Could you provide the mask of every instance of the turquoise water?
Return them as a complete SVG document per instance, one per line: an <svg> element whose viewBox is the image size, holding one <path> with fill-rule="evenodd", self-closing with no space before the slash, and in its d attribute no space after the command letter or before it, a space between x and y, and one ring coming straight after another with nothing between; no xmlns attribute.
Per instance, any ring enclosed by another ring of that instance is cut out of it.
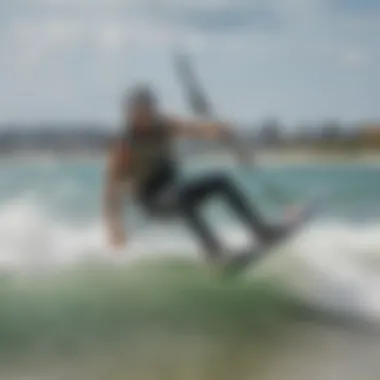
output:
<svg viewBox="0 0 380 380"><path fill-rule="evenodd" d="M326 212L330 215L343 216L352 219L359 217L376 217L380 215L380 208L378 198L380 187L380 169L377 165L353 164L275 165L262 169L258 172L229 166L223 168L221 164L205 164L183 166L184 177L203 175L216 169L226 171L249 194L252 200L266 211L271 209L283 198L297 201L306 200L313 194L326 191L329 195L329 208ZM5 202L28 196L34 196L37 202L43 207L60 216L93 218L98 216L100 212L100 204L104 166L100 160L76 162L15 163L10 165L3 163L0 167L1 180L0 202ZM268 184L270 189L275 188L274 194L268 193Z"/></svg>
<svg viewBox="0 0 380 380"><path fill-rule="evenodd" d="M337 379L351 379L359 367L367 368L369 375L378 373L377 360L369 361L380 349L375 333L368 336L346 326L344 321L360 321L377 329L380 310L380 166L364 164L272 165L258 174L215 162L194 163L184 167L184 178L204 174L216 168L227 171L268 218L280 218L285 205L273 199L264 182L281 185L280 195L291 200L306 201L315 194L323 193L328 201L315 220L296 237L236 281L222 281L217 273L211 272L203 265L201 254L191 235L180 222L147 224L131 204L126 208L126 224L133 233L126 251L115 253L106 246L101 215L102 180L104 169L102 160L36 161L3 162L0 166L0 378L77 379L181 378L198 379L256 378L261 379L296 378L289 366L294 366L295 351L304 358L300 378L321 378L327 359L332 372L344 361L350 361L350 370ZM221 204L211 204L208 213L226 244L244 245L248 236ZM265 371L283 361L289 364L270 375ZM337 348L328 358L320 356L333 344ZM313 341L321 354L313 353L308 339ZM317 375L310 376L311 366Z"/></svg>

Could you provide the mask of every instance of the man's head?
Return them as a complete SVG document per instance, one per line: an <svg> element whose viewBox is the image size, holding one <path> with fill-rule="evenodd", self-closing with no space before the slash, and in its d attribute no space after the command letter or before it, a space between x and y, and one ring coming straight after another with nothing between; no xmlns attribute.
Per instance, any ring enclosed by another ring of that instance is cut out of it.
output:
<svg viewBox="0 0 380 380"><path fill-rule="evenodd" d="M155 92L147 85L138 85L129 92L126 101L126 109L128 116L127 116L133 126L137 128L143 128L149 126L155 119L157 115L158 109L158 103Z"/></svg>

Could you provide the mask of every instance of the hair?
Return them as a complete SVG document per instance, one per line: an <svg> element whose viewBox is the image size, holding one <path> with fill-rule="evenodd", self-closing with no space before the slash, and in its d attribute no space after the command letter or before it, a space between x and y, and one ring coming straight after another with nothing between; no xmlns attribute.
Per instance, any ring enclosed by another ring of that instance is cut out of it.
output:
<svg viewBox="0 0 380 380"><path fill-rule="evenodd" d="M139 84L128 91L124 103L130 108L134 106L141 105L145 105L151 107L156 107L157 103L158 103L156 95L153 89L149 86L145 84Z"/></svg>

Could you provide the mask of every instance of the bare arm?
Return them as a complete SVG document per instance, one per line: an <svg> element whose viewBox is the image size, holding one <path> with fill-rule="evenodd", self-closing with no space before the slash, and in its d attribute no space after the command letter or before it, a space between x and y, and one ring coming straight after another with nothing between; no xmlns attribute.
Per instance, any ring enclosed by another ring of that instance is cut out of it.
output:
<svg viewBox="0 0 380 380"><path fill-rule="evenodd" d="M176 135L189 137L215 140L219 140L235 153L236 156L241 163L246 164L250 162L250 156L246 149L242 149L237 137L226 124L216 122L194 121L177 118L169 118L169 120L173 126L174 132Z"/></svg>
<svg viewBox="0 0 380 380"><path fill-rule="evenodd" d="M120 149L115 149L110 155L107 163L105 183L104 196L104 215L108 238L113 247L119 247L125 244L126 240L122 217L123 186L123 165L125 165L123 155Z"/></svg>
<svg viewBox="0 0 380 380"><path fill-rule="evenodd" d="M180 118L174 117L167 118L172 125L175 134L182 136L199 138L206 139L227 139L231 138L231 132L229 128L225 124L221 123L208 121L188 120Z"/></svg>

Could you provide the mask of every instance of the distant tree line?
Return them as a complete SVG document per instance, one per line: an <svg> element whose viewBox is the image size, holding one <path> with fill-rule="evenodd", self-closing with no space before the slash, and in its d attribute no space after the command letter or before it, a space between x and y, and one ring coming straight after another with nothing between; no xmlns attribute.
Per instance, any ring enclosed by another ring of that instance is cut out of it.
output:
<svg viewBox="0 0 380 380"><path fill-rule="evenodd" d="M301 125L295 128L288 129L275 119L270 119L258 125L246 126L240 130L243 135L246 146L250 144L264 148L291 149L305 148L330 152L359 152L365 150L380 150L380 123L364 123L350 126L334 121L329 121L315 125ZM73 153L94 153L105 152L117 135L105 126L94 125L34 127L21 127L17 125L0 126L0 155L28 152L39 152L72 154ZM186 142L182 145L184 150L189 152L208 151L218 151L223 148L215 142L204 142L190 143Z"/></svg>
<svg viewBox="0 0 380 380"><path fill-rule="evenodd" d="M116 135L102 128L80 127L75 128L48 128L44 129L26 128L20 130L19 128L5 129L0 127L0 154L8 154L22 152L39 152L66 153L97 152L106 150Z"/></svg>
<svg viewBox="0 0 380 380"><path fill-rule="evenodd" d="M352 125L343 124L336 121L327 121L323 123L312 125L301 125L288 131L277 121L275 119L264 122L252 136L256 141L259 146L276 148L305 148L327 152L356 152L372 150L380 150L380 123L360 123Z"/></svg>

